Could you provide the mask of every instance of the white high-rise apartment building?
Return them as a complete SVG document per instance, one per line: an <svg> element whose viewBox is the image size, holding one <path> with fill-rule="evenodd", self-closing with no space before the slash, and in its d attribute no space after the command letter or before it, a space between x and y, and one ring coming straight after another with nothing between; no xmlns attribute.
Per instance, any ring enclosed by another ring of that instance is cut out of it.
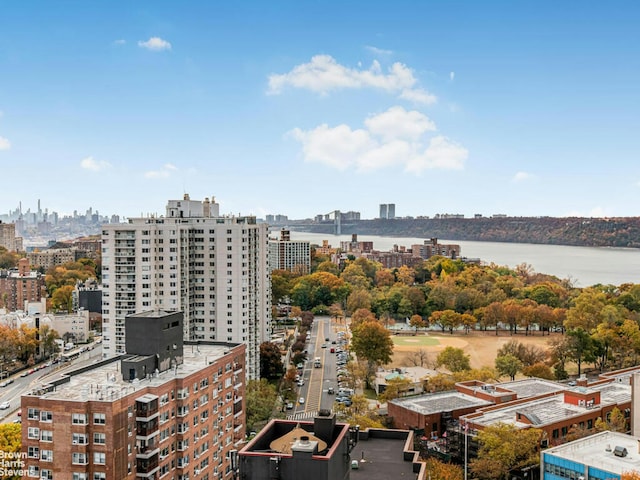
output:
<svg viewBox="0 0 640 480"><path fill-rule="evenodd" d="M269 239L269 271L271 272L276 269L292 271L301 274L309 274L311 266L311 255L310 242L306 241L292 241L290 237L290 231L283 228L280 232L280 239Z"/></svg>
<svg viewBox="0 0 640 480"><path fill-rule="evenodd" d="M131 218L127 224L107 224L102 227L103 349L105 358L125 353L125 337L124 320L126 315L151 310L182 311L184 316L184 339L243 343L247 345L247 378L258 378L260 373L259 344L269 338L271 311L271 286L268 268L268 233L266 224L258 224L253 216L219 216L219 205L213 200L193 201L186 194L183 200L168 200L165 217Z"/></svg>

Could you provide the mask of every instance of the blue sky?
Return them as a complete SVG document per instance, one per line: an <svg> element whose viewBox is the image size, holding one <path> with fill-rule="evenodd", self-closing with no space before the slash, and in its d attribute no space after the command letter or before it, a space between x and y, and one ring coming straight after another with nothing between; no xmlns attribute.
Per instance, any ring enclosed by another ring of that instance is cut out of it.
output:
<svg viewBox="0 0 640 480"><path fill-rule="evenodd" d="M193 199L215 196L223 213L309 217L337 209L360 211L364 219L376 217L379 203L395 203L397 216L433 215L439 213L532 215L637 216L640 194L640 3L629 1L398 1L390 2L276 1L272 2L48 1L6 0L0 15L0 214L18 207L35 209L39 198L48 209L66 213L92 206L104 214L135 216L164 212L166 201L189 193Z"/></svg>

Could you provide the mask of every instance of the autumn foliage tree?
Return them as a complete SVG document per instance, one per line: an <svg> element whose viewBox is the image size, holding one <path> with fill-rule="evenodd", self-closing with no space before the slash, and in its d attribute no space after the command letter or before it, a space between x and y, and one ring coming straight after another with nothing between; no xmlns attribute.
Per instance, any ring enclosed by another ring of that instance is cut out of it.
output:
<svg viewBox="0 0 640 480"><path fill-rule="evenodd" d="M511 477L509 473L515 469L539 465L539 450L541 431L533 428L521 429L509 424L498 423L481 430L478 435L479 448L478 457L471 462L470 468L475 477L482 480L505 480Z"/></svg>
<svg viewBox="0 0 640 480"><path fill-rule="evenodd" d="M432 480L463 480L464 474L462 467L454 464L444 462L432 457L428 457L425 462L426 466L426 471L429 472L429 478Z"/></svg>
<svg viewBox="0 0 640 480"><path fill-rule="evenodd" d="M393 342L387 329L377 321L368 320L360 323L352 329L352 349L358 357L367 360L368 369L366 381L368 387L370 378L378 365L390 364L393 353Z"/></svg>

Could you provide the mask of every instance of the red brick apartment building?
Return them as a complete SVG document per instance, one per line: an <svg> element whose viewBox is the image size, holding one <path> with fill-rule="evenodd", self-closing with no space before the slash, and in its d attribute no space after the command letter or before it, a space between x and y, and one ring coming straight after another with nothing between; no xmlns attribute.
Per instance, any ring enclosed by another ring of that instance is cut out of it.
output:
<svg viewBox="0 0 640 480"><path fill-rule="evenodd" d="M437 439L450 429L456 431L460 425L467 425L472 433L485 427L499 423L511 424L519 428L538 428L543 430L547 445L557 445L565 442L567 434L573 425L592 432L598 418L606 418L616 406L629 420L632 400L630 376L634 372L626 370L602 376L598 381L588 384L586 379L574 386L533 378L498 384L487 384L477 381L462 382L457 384L455 390L393 400L388 405L388 414L393 420L393 427L423 430L426 438Z"/></svg>
<svg viewBox="0 0 640 480"><path fill-rule="evenodd" d="M245 346L241 344L203 342L182 344L182 313L148 312L127 317L127 354L80 369L51 382L22 397L22 451L29 478L65 480L188 479L232 479L230 454L245 437Z"/></svg>
<svg viewBox="0 0 640 480"><path fill-rule="evenodd" d="M0 308L5 308L9 311L23 310L26 302L38 302L44 296L45 288L44 276L38 272L30 270L29 262L25 257L19 260L17 270L0 271Z"/></svg>

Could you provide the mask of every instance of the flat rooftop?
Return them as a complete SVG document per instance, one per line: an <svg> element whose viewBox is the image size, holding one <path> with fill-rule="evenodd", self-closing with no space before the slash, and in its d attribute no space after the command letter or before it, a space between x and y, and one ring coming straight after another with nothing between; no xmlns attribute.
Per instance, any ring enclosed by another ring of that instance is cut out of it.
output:
<svg viewBox="0 0 640 480"><path fill-rule="evenodd" d="M522 428L532 425L539 426L558 422L581 415L591 410L585 406L574 405L564 402L564 394L560 393L550 397L541 398L518 404L507 404L501 408L485 411L481 415L470 418L473 423L486 426L495 424L499 422L513 425ZM601 397L601 405L619 404L631 401L631 389L630 385L612 382L611 383L589 387L593 391L600 391ZM523 421L518 421L518 414L524 415ZM573 387L579 391L585 387ZM531 423L527 422L527 418Z"/></svg>
<svg viewBox="0 0 640 480"><path fill-rule="evenodd" d="M349 456L353 460L357 460L360 467L356 470L352 469L350 472L350 479L355 480L379 480L412 479L416 478L416 474L413 471L413 463L410 461L405 461L403 455L406 438L402 439L380 438L371 437L367 440L359 440Z"/></svg>
<svg viewBox="0 0 640 480"><path fill-rule="evenodd" d="M529 378L525 379L497 384L496 386L515 392L518 399L533 397L553 392L557 392L565 390L566 386L553 381L536 378Z"/></svg>
<svg viewBox="0 0 640 480"><path fill-rule="evenodd" d="M73 401L110 401L127 396L150 386L157 387L176 378L184 378L202 369L222 357L237 345L231 344L223 344L217 345L207 344L191 345L185 343L183 353L183 363L175 369L171 369L145 379L131 381L123 380L121 369L121 358L108 359L85 371L81 369L67 373L69 380L54 387L53 391L46 391L51 384L47 384L47 379L42 379L39 385L34 387L34 391L26 396L35 396L45 399L53 399ZM48 381L53 382L53 377Z"/></svg>
<svg viewBox="0 0 640 480"><path fill-rule="evenodd" d="M545 450L543 455L574 461L586 465L595 467L613 473L619 474L630 471L640 471L640 459L639 446L640 438L617 432L605 431L569 443ZM617 446L626 448L628 453L626 457L619 457L614 455L613 451Z"/></svg>
<svg viewBox="0 0 640 480"><path fill-rule="evenodd" d="M455 391L442 392L394 400L389 402L419 413L426 415L466 408L476 407L477 408L492 405L494 404L491 402Z"/></svg>

